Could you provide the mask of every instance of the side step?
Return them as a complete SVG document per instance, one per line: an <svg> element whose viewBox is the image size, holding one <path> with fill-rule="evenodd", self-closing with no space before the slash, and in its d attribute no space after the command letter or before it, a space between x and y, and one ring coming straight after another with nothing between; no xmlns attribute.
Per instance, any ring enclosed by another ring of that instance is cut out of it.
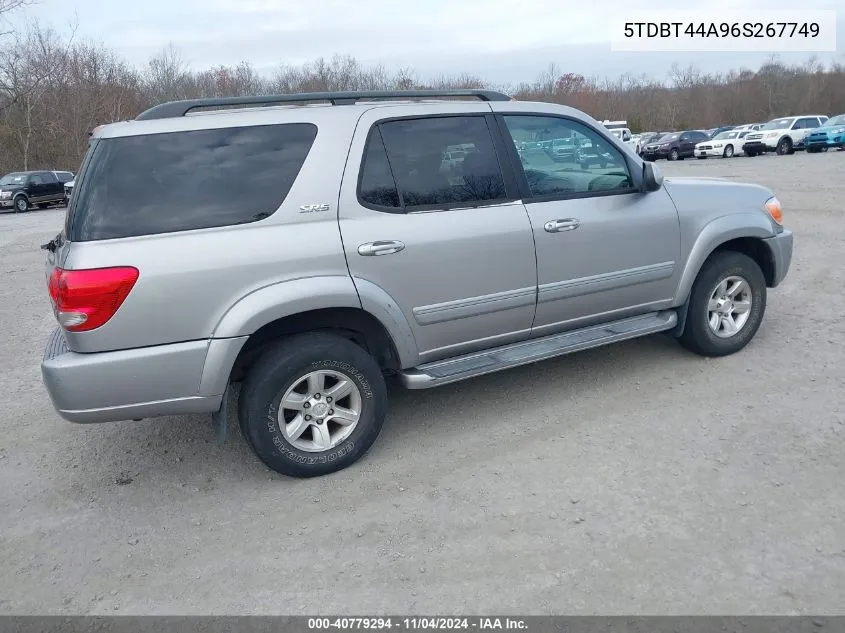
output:
<svg viewBox="0 0 845 633"><path fill-rule="evenodd" d="M399 373L400 379L406 388L413 389L430 388L575 352L671 329L677 324L677 313L673 310L647 314L512 344L501 347L425 364Z"/></svg>

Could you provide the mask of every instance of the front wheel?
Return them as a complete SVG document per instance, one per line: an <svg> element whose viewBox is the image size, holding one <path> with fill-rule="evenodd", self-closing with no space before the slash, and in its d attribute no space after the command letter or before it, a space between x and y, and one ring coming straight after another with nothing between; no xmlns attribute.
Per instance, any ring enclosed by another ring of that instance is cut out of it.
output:
<svg viewBox="0 0 845 633"><path fill-rule="evenodd" d="M20 213L25 212L29 210L29 203L28 199L24 196L20 196L14 200L15 211Z"/></svg>
<svg viewBox="0 0 845 633"><path fill-rule="evenodd" d="M679 153L677 149L672 149L670 152L668 157L670 161L677 161L679 158Z"/></svg>
<svg viewBox="0 0 845 633"><path fill-rule="evenodd" d="M784 137L777 143L776 150L779 155L791 154L795 152L794 151L791 139L788 137Z"/></svg>
<svg viewBox="0 0 845 633"><path fill-rule="evenodd" d="M764 316L767 294L765 278L758 264L748 256L734 251L722 251L714 254L706 261L694 283L691 291L686 324L679 340L684 347L702 356L717 357L735 353L747 345L757 332Z"/></svg>
<svg viewBox="0 0 845 633"><path fill-rule="evenodd" d="M387 397L383 375L377 363L363 348L342 337L326 333L305 333L282 340L262 355L247 374L240 394L239 415L242 432L257 455L267 466L279 473L294 477L320 476L346 468L363 456L378 436L386 413Z"/></svg>
<svg viewBox="0 0 845 633"><path fill-rule="evenodd" d="M734 149L732 145L727 145L723 153L723 157L725 158L729 158L733 157L734 153Z"/></svg>

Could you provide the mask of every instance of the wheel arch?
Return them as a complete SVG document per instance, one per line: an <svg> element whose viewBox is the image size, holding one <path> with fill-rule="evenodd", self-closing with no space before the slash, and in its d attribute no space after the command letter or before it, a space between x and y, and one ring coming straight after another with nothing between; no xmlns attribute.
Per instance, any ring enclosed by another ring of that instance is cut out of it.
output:
<svg viewBox="0 0 845 633"><path fill-rule="evenodd" d="M222 340L239 341L238 346L228 347L215 368L209 368L208 382L219 383L209 374L236 381L267 345L281 337L309 331L332 331L354 341L372 354L383 369L390 370L411 367L419 363L419 355L411 328L399 307L385 291L372 283L340 275L308 278L282 282L253 291L236 302L221 318L211 338L213 342Z"/></svg>
<svg viewBox="0 0 845 633"><path fill-rule="evenodd" d="M676 335L683 331L689 299L693 284L707 260L716 252L735 251L747 255L760 266L768 287L775 285L775 259L765 239L772 237L771 225L765 217L760 214L749 213L722 217L713 221L702 230L692 248L683 271L673 303L678 309L678 324L671 332Z"/></svg>

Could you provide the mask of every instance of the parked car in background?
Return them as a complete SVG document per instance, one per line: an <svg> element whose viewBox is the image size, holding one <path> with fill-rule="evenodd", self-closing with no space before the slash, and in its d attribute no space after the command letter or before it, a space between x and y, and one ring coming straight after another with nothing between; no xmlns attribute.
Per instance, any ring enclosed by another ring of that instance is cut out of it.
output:
<svg viewBox="0 0 845 633"><path fill-rule="evenodd" d="M691 130L691 131L674 132L665 135L658 140L650 143L646 146L642 154L644 159L650 161L665 158L672 161L676 160L680 160L694 156L695 145L700 142L709 139L704 131Z"/></svg>
<svg viewBox="0 0 845 633"><path fill-rule="evenodd" d="M721 126L723 127L716 128L709 132L709 139L713 139L717 136L723 132L728 131L735 129L735 126Z"/></svg>
<svg viewBox="0 0 845 633"><path fill-rule="evenodd" d="M636 150L639 155L641 155L645 146L656 141L667 134L669 132L647 132L642 134L639 140Z"/></svg>
<svg viewBox="0 0 845 633"><path fill-rule="evenodd" d="M813 153L821 151L826 151L832 147L837 147L845 149L845 114L841 114L829 119L825 124L809 133L806 138L806 151Z"/></svg>
<svg viewBox="0 0 845 633"><path fill-rule="evenodd" d="M62 185L64 192L65 196L64 200L66 204L68 202L69 196L67 184L72 183L75 177L73 172L67 171L53 171L59 181ZM72 184L71 187L72 190Z"/></svg>
<svg viewBox="0 0 845 633"><path fill-rule="evenodd" d="M72 194L75 183L75 179L65 183L64 184L65 203L69 202L70 198Z"/></svg>
<svg viewBox="0 0 845 633"><path fill-rule="evenodd" d="M770 121L758 130L747 135L746 142L743 147L747 156L754 156L768 152L774 151L781 155L790 154L799 149L803 149L806 136L813 130L822 126L828 121L829 117L822 115L803 115L778 118Z"/></svg>
<svg viewBox="0 0 845 633"><path fill-rule="evenodd" d="M0 179L0 208L14 208L16 212L27 212L34 204L41 208L45 208L50 204L64 201L64 189L53 171L27 171L23 172L13 172Z"/></svg>
<svg viewBox="0 0 845 633"><path fill-rule="evenodd" d="M710 139L698 143L695 147L695 156L700 159L705 159L709 157L721 157L728 158L742 153L742 146L745 136L750 133L750 130L737 131L735 130L724 131Z"/></svg>
<svg viewBox="0 0 845 633"><path fill-rule="evenodd" d="M766 123L760 122L758 123L745 124L734 127L733 129L739 131L754 131L758 130L763 127Z"/></svg>
<svg viewBox="0 0 845 633"><path fill-rule="evenodd" d="M53 171L52 173L56 176L57 180L63 185L67 182L74 180L74 173L70 171Z"/></svg>

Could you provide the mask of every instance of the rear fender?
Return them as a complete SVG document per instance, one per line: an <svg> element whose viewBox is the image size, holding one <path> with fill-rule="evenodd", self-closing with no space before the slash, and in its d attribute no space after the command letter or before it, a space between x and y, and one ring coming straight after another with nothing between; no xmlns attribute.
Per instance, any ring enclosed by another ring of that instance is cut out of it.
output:
<svg viewBox="0 0 845 633"><path fill-rule="evenodd" d="M354 282L349 276L320 276L283 282L262 288L243 297L226 312L214 330L212 339L235 339L248 337L262 327L281 318L313 310L340 308L352 308L363 309L378 320L392 339L402 368L409 368L419 364L419 354L411 328L401 309L387 292L370 282L358 279ZM224 356L228 357L237 350L228 349Z"/></svg>

